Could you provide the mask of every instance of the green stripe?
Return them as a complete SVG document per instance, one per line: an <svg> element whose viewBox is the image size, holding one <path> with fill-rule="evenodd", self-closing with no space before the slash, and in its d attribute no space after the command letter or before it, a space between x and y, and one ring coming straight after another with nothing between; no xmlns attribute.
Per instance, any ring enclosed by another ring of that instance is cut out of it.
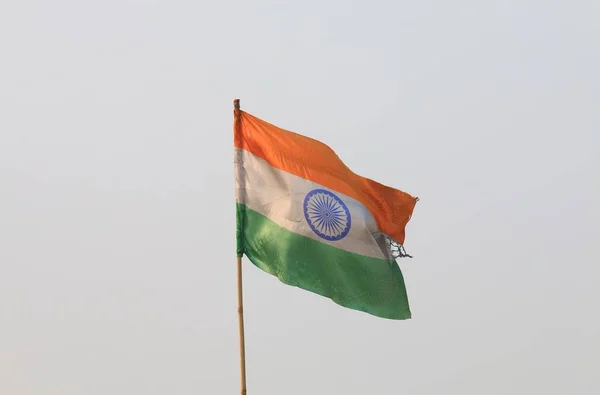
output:
<svg viewBox="0 0 600 395"><path fill-rule="evenodd" d="M283 283L304 289L329 298L341 306L365 312L379 317L393 319L410 319L411 315L402 273L395 261L389 261L368 257L336 248L285 229L264 216L241 204L237 204L237 249L239 256L244 253L255 266L279 278Z"/></svg>

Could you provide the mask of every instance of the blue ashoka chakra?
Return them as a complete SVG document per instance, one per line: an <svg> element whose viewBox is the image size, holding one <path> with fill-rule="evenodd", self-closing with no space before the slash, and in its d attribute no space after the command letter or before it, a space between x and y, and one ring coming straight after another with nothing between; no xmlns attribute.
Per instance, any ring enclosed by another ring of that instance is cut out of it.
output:
<svg viewBox="0 0 600 395"><path fill-rule="evenodd" d="M346 237L349 232L351 225L351 216L349 210L342 200L333 193L323 189L315 189L308 193L304 200L303 209L306 220L312 230L320 237L329 241L336 241Z"/></svg>

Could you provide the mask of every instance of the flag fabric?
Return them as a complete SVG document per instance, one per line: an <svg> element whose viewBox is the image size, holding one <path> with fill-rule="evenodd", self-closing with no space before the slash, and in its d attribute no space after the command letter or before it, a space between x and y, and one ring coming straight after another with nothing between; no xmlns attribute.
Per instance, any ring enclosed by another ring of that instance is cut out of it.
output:
<svg viewBox="0 0 600 395"><path fill-rule="evenodd" d="M234 112L234 151L238 256L245 255L255 266L276 277L282 282L329 298L341 306L389 319L410 319L411 315L403 275L394 258L408 256L404 250L405 228L411 217L418 198L353 173L326 144L275 126L237 108Z"/></svg>

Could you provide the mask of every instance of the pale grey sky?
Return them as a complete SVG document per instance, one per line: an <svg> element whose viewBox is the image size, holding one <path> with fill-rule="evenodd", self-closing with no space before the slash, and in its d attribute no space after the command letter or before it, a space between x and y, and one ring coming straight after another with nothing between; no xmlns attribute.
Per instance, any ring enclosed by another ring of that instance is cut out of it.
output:
<svg viewBox="0 0 600 395"><path fill-rule="evenodd" d="M416 259L401 261L414 317L411 321L388 321L338 306L329 300L284 284L245 262L245 299L249 395L345 394L584 395L600 393L600 309L598 230L600 222L600 6L597 0L361 2L333 1L181 1L177 0L33 1L2 0L0 16L0 393L8 395L238 394L239 389L234 230L232 99L240 97L242 108L267 121L328 143L355 172L422 197L407 230L406 248Z"/></svg>

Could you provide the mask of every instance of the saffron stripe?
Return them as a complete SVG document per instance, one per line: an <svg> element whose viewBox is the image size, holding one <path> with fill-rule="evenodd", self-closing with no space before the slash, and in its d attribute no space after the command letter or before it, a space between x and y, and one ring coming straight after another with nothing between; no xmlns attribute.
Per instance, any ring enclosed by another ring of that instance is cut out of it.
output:
<svg viewBox="0 0 600 395"><path fill-rule="evenodd" d="M407 193L384 185L353 173L328 146L316 140L279 128L243 111L239 111L239 122L235 128L234 143L235 147L245 150L263 159L273 167L321 185L352 198L362 203L374 217L380 230L390 236L398 243L403 244L405 239L405 228L413 212L417 199Z"/></svg>

